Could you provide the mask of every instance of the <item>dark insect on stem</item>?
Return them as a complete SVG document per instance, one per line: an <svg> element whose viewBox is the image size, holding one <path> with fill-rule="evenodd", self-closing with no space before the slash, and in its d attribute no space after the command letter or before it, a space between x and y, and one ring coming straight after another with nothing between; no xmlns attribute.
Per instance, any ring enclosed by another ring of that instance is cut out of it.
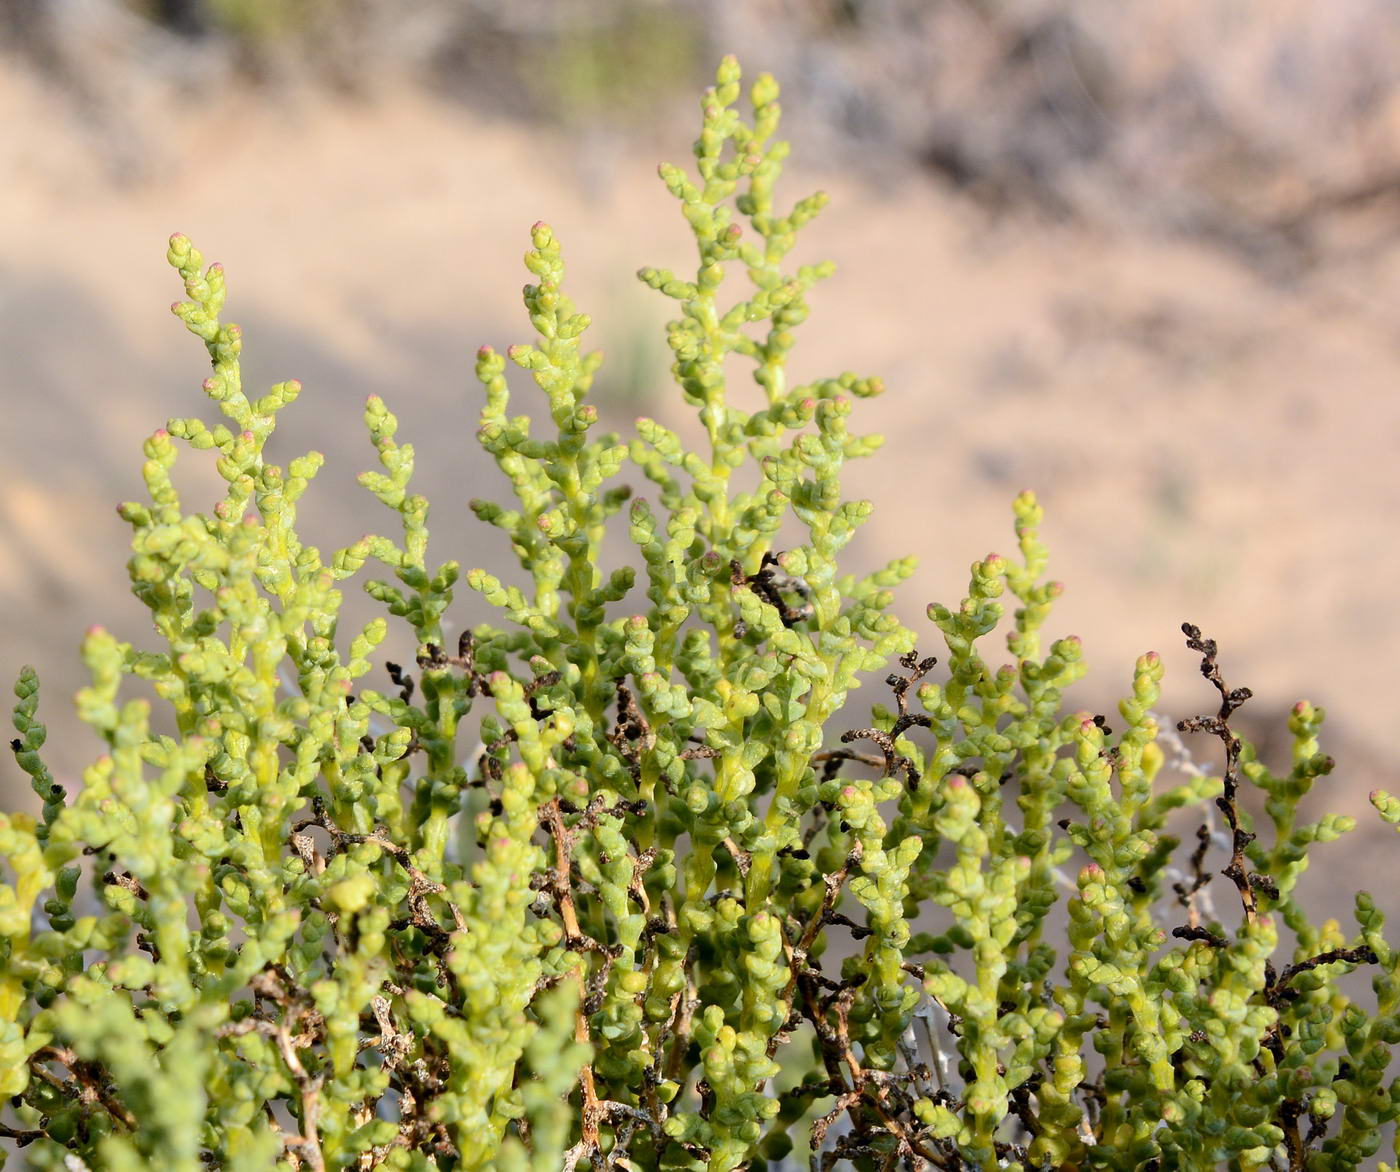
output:
<svg viewBox="0 0 1400 1172"><path fill-rule="evenodd" d="M746 586L777 611L784 627L792 627L812 617L815 611L810 599L810 588L799 578L783 573L780 568L782 554L766 550L762 557L759 572L745 576L739 562L735 560L730 562L731 582L737 586ZM790 606L783 597L783 592L796 593L802 601L798 606ZM736 624L736 636L739 636L738 627L743 624Z"/></svg>

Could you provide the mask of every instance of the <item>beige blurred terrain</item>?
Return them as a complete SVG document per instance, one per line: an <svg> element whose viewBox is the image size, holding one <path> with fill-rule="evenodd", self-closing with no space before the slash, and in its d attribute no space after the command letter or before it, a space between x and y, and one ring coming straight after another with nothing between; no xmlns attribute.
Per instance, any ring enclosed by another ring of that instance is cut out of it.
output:
<svg viewBox="0 0 1400 1172"><path fill-rule="evenodd" d="M1219 641L1227 680L1254 688L1249 728L1273 763L1287 761L1286 710L1300 696L1325 705L1337 770L1305 812L1342 809L1362 822L1350 846L1319 847L1320 906L1342 914L1360 883L1392 907L1390 836L1365 801L1372 786L1400 787L1394 744L1400 732L1400 476L1400 100L1393 76L1400 30L1376 5L1285 2L1228 38L1199 15L1226 4L864 6L910 16L888 38L835 35L821 5L690 6L670 30L679 78L622 119L588 122L586 102L507 112L397 68L353 88L297 79L283 58L250 76L233 57L146 30L108 5L59 5L68 59L55 70L13 38L0 70L0 674L40 666L54 772L71 779L98 750L72 713L81 631L95 621L138 640L150 626L125 590L126 533L112 506L140 495L141 440L172 415L214 415L198 388L207 368L202 348L165 309L181 290L164 257L166 236L180 230L229 272L228 318L245 326L245 385L301 378L304 395L284 416L276 447L288 458L314 446L329 457L302 510L302 535L325 550L389 520L353 477L372 462L359 417L366 394L381 393L418 451L417 487L433 502L434 557L499 568L510 551L465 508L471 496L501 496L504 484L476 446L475 348L528 338L519 292L530 223L545 218L562 238L573 294L609 357L597 391L606 419L621 431L643 413L684 429L684 406L667 378L666 302L634 280L640 265L689 266L685 221L654 175L657 160L687 161L695 79L727 48L785 81L795 155L781 197L828 189L832 206L804 233L797 260L838 262L798 337L795 377L877 372L889 390L853 416L852 429L885 432L887 447L850 471L848 489L878 506L851 550L858 568L916 552L922 565L899 605L926 653L940 650L923 605L960 599L971 560L1013 547L1010 500L1029 486L1044 502L1053 573L1068 586L1048 631L1081 635L1093 668L1079 703L1102 712L1129 683L1134 656L1157 648L1169 667L1162 709L1175 718L1215 707L1178 630L1188 618ZM196 508L214 500L213 464L189 452L179 473ZM26 779L5 759L0 779L7 803L28 801ZM464 590L457 622L486 617ZM875 685L857 695L857 713L885 695Z"/></svg>

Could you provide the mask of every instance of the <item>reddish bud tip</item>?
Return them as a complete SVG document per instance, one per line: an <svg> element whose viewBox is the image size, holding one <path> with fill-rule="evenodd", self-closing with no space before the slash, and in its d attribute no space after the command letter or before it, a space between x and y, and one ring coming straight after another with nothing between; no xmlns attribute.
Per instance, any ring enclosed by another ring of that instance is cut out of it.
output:
<svg viewBox="0 0 1400 1172"><path fill-rule="evenodd" d="M367 396L366 402L366 406L379 404L382 400L377 394L373 393Z"/></svg>
<svg viewBox="0 0 1400 1172"><path fill-rule="evenodd" d="M183 303L179 301L175 301L170 304L170 309L172 313L178 313L181 308Z"/></svg>
<svg viewBox="0 0 1400 1172"><path fill-rule="evenodd" d="M299 379L294 378L286 381L286 387L290 390L295 392L302 390L302 385Z"/></svg>
<svg viewBox="0 0 1400 1172"><path fill-rule="evenodd" d="M1144 657L1146 663L1150 666L1155 666L1159 663L1161 658L1158 652L1154 651L1148 651Z"/></svg>
<svg viewBox="0 0 1400 1172"><path fill-rule="evenodd" d="M169 435L168 431L164 428L160 428L153 432L153 439L160 441L167 439Z"/></svg>
<svg viewBox="0 0 1400 1172"><path fill-rule="evenodd" d="M254 433L249 430L244 430L240 435L241 439L246 442L253 442L255 438Z"/></svg>
<svg viewBox="0 0 1400 1172"><path fill-rule="evenodd" d="M1308 705L1307 701L1299 700L1293 707L1293 712L1300 715L1307 709Z"/></svg>
<svg viewBox="0 0 1400 1172"><path fill-rule="evenodd" d="M100 637L106 633L103 626L94 624L87 629L86 636L90 638Z"/></svg>
<svg viewBox="0 0 1400 1172"><path fill-rule="evenodd" d="M169 242L173 247L183 242L187 242L187 238L185 234L181 232L175 232L169 237Z"/></svg>
<svg viewBox="0 0 1400 1172"><path fill-rule="evenodd" d="M953 774L946 778L946 788L952 790L958 790L966 788L967 783L963 776L959 774Z"/></svg>
<svg viewBox="0 0 1400 1172"><path fill-rule="evenodd" d="M1368 799L1372 804L1376 803L1384 796L1386 791L1378 788L1369 792Z"/></svg>
<svg viewBox="0 0 1400 1172"><path fill-rule="evenodd" d="M222 274L224 271L224 267L221 262L214 262L209 267L209 272Z"/></svg>
<svg viewBox="0 0 1400 1172"><path fill-rule="evenodd" d="M1072 644L1076 647L1082 646L1082 639L1076 635L1071 635L1066 638L1066 641Z"/></svg>
<svg viewBox="0 0 1400 1172"><path fill-rule="evenodd" d="M477 356L479 360L485 360L490 358L494 352L491 346L487 345L482 345L477 352Z"/></svg>
<svg viewBox="0 0 1400 1172"><path fill-rule="evenodd" d="M209 377L204 380L201 387L207 392L211 392L216 389L218 385L217 380L213 377Z"/></svg>

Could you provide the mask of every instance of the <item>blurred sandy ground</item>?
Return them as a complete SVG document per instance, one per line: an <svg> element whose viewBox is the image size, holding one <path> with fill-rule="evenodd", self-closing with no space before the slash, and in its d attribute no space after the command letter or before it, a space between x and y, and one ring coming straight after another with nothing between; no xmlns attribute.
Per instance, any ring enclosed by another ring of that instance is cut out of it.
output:
<svg viewBox="0 0 1400 1172"><path fill-rule="evenodd" d="M235 0L126 6L111 0L0 0L0 650L4 675L40 665L52 767L69 779L99 750L72 714L81 631L94 621L141 640L150 624L124 591L127 536L112 506L142 494L140 441L170 416L213 413L202 397L203 349L164 308L181 290L164 261L165 237L180 229L229 270L228 318L245 326L245 385L299 377L306 389L278 433L286 457L317 446L329 461L302 508L302 535L327 550L389 520L353 479L372 459L358 416L367 393L382 393L418 452L417 486L433 501L434 556L497 569L510 554L464 505L504 486L475 444L474 349L528 338L518 296L530 223L546 218L563 240L573 293L609 356L597 397L616 427L643 413L685 428L662 337L669 304L634 281L640 265L689 266L685 223L653 173L657 160L687 161L695 93L724 50L780 75L796 150L783 198L826 187L833 204L804 235L798 259L839 262L798 339L795 376L878 372L890 388L852 421L891 438L885 450L850 471L849 490L878 504L851 553L861 568L915 551L923 566L899 606L927 652L940 649L923 604L960 599L972 559L1012 548L1010 500L1024 486L1041 494L1054 574L1068 584L1049 631L1082 635L1094 671L1078 703L1103 712L1128 685L1134 656L1155 647L1169 665L1163 711L1178 717L1214 706L1177 629L1188 618L1220 642L1228 681L1254 688L1249 727L1274 763L1287 759L1286 709L1303 695L1325 706L1337 770L1305 812L1343 808L1362 821L1350 847L1320 848L1313 899L1343 914L1358 883L1374 887L1390 836L1365 802L1371 786L1396 785L1400 405L1400 10L1383 0L975 3L385 4L356 0L269 6ZM212 463L187 455L180 474L196 508L214 499ZM0 774L6 803L28 803L26 779L5 759ZM456 621L486 617L464 589ZM351 615L373 611L350 591Z"/></svg>

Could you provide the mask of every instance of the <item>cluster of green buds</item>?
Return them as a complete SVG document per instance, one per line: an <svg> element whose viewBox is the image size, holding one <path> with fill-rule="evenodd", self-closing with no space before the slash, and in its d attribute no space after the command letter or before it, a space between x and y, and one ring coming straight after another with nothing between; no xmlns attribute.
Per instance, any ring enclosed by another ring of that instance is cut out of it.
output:
<svg viewBox="0 0 1400 1172"><path fill-rule="evenodd" d="M842 498L841 468L881 442L847 430L854 404L883 386L853 373L790 387L786 363L813 287L832 267L788 265L796 233L826 202L819 193L780 211L777 84L758 77L742 116L739 65L730 57L705 95L694 171L661 167L699 249L693 274L646 268L639 277L678 307L667 333L678 390L700 419L701 451L648 418L629 437L602 434L589 393L602 356L581 346L589 322L564 293L560 241L537 223L525 261L532 342L476 356L485 399L477 438L510 481L513 502L472 501L475 516L505 534L530 586L475 567L464 578L498 616L444 645L460 565L428 562L427 500L410 490L415 453L378 397L364 411L380 467L360 480L398 519L396 536L368 536L326 558L297 535L296 509L323 457L267 461L277 417L301 389L289 381L252 401L240 384L240 329L221 322L225 275L177 234L168 253L186 288L174 311L206 345L214 371L203 387L226 421L174 420L145 443L148 503L120 507L134 534L129 575L161 642L147 651L93 628L82 648L92 679L77 708L108 745L72 794L44 767L35 673L20 674L13 749L43 804L40 814L0 817L0 1142L38 1170L498 1169L502 1172L814 1169L1350 1169L1371 1158L1400 1103L1386 1066L1400 1027L1399 963L1369 896L1357 896L1357 933L1310 925L1293 893L1313 847L1353 828L1347 817L1299 823L1298 803L1333 764L1316 746L1321 710L1297 706L1291 771L1274 775L1229 724L1249 691L1224 685L1213 642L1185 628L1221 708L1180 727L1220 739L1225 767L1210 777L1154 715L1163 665L1155 653L1139 658L1116 733L1103 715L1065 711L1064 693L1086 670L1078 638L1040 639L1055 596L1033 495L1014 502L1019 554L974 562L963 602L927 612L947 651L941 666L889 612L909 557L862 577L844 571L842 553L872 505ZM340 631L340 586L371 562L386 572L363 587L412 633L417 671L371 662L389 622ZM170 476L180 447L213 452L227 491L208 513L186 512ZM549 416L509 413L508 362L530 373ZM852 721L850 693L868 672L885 672L891 700ZM1336 979L1359 966L1374 971L1375 1007L1346 998ZM1167 820L1195 815L1197 847L1180 870ZM604 534L624 524L637 556L610 567ZM1238 797L1246 785L1266 794L1267 843ZM1015 597L1002 667L983 656ZM1237 894L1239 914L1215 914L1212 886ZM1400 826L1400 800L1377 791L1372 804ZM120 694L133 675L164 709ZM1065 893L1069 922L1057 939L1050 916ZM1281 923L1293 934L1291 959L1276 965ZM747 361L755 387L730 385Z"/></svg>

